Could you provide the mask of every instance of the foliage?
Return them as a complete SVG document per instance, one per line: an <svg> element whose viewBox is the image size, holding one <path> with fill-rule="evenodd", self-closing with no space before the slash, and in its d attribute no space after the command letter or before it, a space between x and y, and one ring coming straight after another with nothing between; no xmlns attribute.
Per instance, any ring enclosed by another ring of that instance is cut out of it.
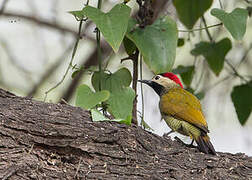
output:
<svg viewBox="0 0 252 180"><path fill-rule="evenodd" d="M138 18L130 18L131 8L126 4L128 1L116 4L110 11L105 13L100 10L101 0L99 0L97 9L88 5L81 10L77 11L71 11L78 21L89 19L97 26L97 42L98 52L100 52L99 47L100 42L99 35L100 31L104 38L116 53L123 42L125 52L129 55L128 59L139 62L138 51L149 69L156 74L171 71L180 75L184 84L188 90L196 95L200 99L204 97L205 91L199 92L191 87L195 73L198 69L196 65L183 66L181 65L172 70L175 61L176 53L176 47L182 47L186 41L182 38L178 38L177 24L169 15L163 16L159 16L154 22L144 24L148 13L143 13L143 8L151 0L137 1L139 7ZM132 82L131 72L128 69L122 68L113 73L109 72L102 64L101 54L98 54L99 66L99 70L92 73L91 80L95 93L86 85L81 85L77 91L76 105L90 110L94 121L111 121L111 118L106 118L105 115L108 114L115 118L113 121L129 124L131 123L133 105L136 95L133 89L129 87ZM188 29L188 33L194 33L194 31L206 31L209 41L201 40L195 44L195 47L191 50L191 54L196 57L204 57L211 71L217 76L222 72L225 63L227 63L226 55L232 50L232 42L228 37L224 37L220 40L216 41L213 37L208 29L211 27L216 27L223 24L212 25L208 27L204 15L208 9L212 6L213 0L173 0L173 4L176 9L180 21ZM235 40L241 40L246 32L246 26L248 14L247 9L237 8L230 13L226 13L224 9L216 9L211 9L211 15L221 21ZM246 84L234 87L231 96L239 119L241 124L244 125L251 111L251 99L245 97L251 92L251 82L249 83L228 63L236 76L246 81ZM199 29L192 29L200 18L205 26ZM136 84L137 76L133 77L133 84ZM100 108L104 111L103 115L97 110ZM133 62L134 66L138 64ZM139 67L133 67L134 70ZM144 10L147 12L148 8Z"/></svg>
<svg viewBox="0 0 252 180"><path fill-rule="evenodd" d="M211 14L216 17L221 21L225 24L224 25L231 34L236 40L241 40L243 37L246 31L246 26L248 14L248 12L246 9L238 8L234 9L231 13L227 13L223 10L219 9L217 9L216 8L211 10Z"/></svg>
<svg viewBox="0 0 252 180"><path fill-rule="evenodd" d="M115 52L117 52L126 32L130 13L131 10L127 5L123 4L116 4L108 13L104 13L98 9L90 6L86 6L82 11L82 15L84 15L93 21L102 33L105 39L111 46Z"/></svg>
<svg viewBox="0 0 252 180"><path fill-rule="evenodd" d="M110 95L109 91L104 90L97 92L93 92L87 85L83 84L84 85L79 86L77 90L77 92L76 105L86 109L89 109L94 107L100 103L101 102L103 102L109 99Z"/></svg>
<svg viewBox="0 0 252 180"><path fill-rule="evenodd" d="M213 0L203 0L205 1L199 0L173 0L173 3L177 11L178 16L180 20L188 29L192 29L195 24L200 17L206 12L206 10L210 8L212 4Z"/></svg>
<svg viewBox="0 0 252 180"><path fill-rule="evenodd" d="M191 52L194 56L202 55L205 57L209 65L209 66L216 75L218 76L221 71L223 68L225 57L226 55L232 47L231 41L227 38L225 38L218 42L201 42L195 45L195 47Z"/></svg>
<svg viewBox="0 0 252 180"><path fill-rule="evenodd" d="M176 54L177 38L177 26L175 22L167 16L166 17L162 17L156 20L153 24L148 26L143 29L139 28L133 30L137 23L137 21L131 19L129 23L129 27L126 36L134 43L141 53L143 57L145 62L153 72L157 74L166 72L170 71L174 63Z"/></svg>
<svg viewBox="0 0 252 180"><path fill-rule="evenodd" d="M235 86L231 94L231 97L237 113L238 118L241 124L244 125L246 122L251 112L252 108L252 98L251 94L252 90L252 81L251 81L247 83L239 86Z"/></svg>

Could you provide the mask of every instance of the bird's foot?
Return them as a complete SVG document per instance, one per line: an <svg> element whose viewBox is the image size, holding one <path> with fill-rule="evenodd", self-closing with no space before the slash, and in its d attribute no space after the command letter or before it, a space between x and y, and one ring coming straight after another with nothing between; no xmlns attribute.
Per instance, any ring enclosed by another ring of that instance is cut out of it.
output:
<svg viewBox="0 0 252 180"><path fill-rule="evenodd" d="M176 136L173 138L175 139L179 142L181 143L187 147L191 148L195 148L198 147L193 145L194 140L191 140L193 141L189 144L184 143L183 141Z"/></svg>
<svg viewBox="0 0 252 180"><path fill-rule="evenodd" d="M174 132L172 129L170 132L169 130L169 132L164 134L163 137L167 138L170 134Z"/></svg>

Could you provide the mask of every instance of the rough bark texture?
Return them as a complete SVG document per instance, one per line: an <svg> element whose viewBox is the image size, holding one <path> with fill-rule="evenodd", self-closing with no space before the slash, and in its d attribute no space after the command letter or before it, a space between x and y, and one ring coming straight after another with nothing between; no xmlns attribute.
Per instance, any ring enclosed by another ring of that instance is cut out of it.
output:
<svg viewBox="0 0 252 180"><path fill-rule="evenodd" d="M125 125L109 122L92 122L88 111L68 105L54 104L40 102L25 98L19 97L0 89L0 179L252 179L252 158L242 154L218 153L218 156L206 155L201 153L196 149L188 148L178 142L167 138L161 137L146 131L134 125L130 127Z"/></svg>

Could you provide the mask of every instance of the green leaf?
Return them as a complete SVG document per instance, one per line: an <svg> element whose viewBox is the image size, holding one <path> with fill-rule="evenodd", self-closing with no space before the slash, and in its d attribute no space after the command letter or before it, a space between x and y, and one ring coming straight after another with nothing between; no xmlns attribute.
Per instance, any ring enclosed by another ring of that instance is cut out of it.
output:
<svg viewBox="0 0 252 180"><path fill-rule="evenodd" d="M136 50L136 46L135 45L131 40L126 37L125 37L123 41L124 46L125 50L128 55L132 55Z"/></svg>
<svg viewBox="0 0 252 180"><path fill-rule="evenodd" d="M83 14L93 21L96 25L103 35L105 39L111 46L115 52L117 52L126 32L128 24L128 22L131 10L128 6L122 3L123 4L118 4L113 7L108 13L104 13L98 9L90 6L86 6L83 10Z"/></svg>
<svg viewBox="0 0 252 180"><path fill-rule="evenodd" d="M221 21L222 21L224 25L231 34L236 40L241 40L243 37L246 31L246 25L248 16L248 12L246 9L238 8L234 9L231 13L227 13L223 10L214 8L214 9L211 10L211 14L217 18Z"/></svg>
<svg viewBox="0 0 252 180"><path fill-rule="evenodd" d="M206 59L210 67L214 73L218 76L221 71L223 68L225 57L226 55L232 47L231 41L227 38L225 38L220 41L216 43L214 42L201 42L197 44L196 45L195 47L191 52L194 56L203 55Z"/></svg>
<svg viewBox="0 0 252 180"><path fill-rule="evenodd" d="M252 109L252 94L251 96L252 90L252 81L251 81L248 83L243 85L237 86L234 87L232 92L231 95L232 100L237 114L239 120L242 126L243 125L244 125L249 117Z"/></svg>
<svg viewBox="0 0 252 180"><path fill-rule="evenodd" d="M130 84L132 79L129 70L126 68L122 68L120 69L114 73L108 74L104 72L103 73L101 77L101 89L104 90L109 90L110 92L110 97L106 102L108 106L108 111L116 118L120 118L125 119L132 113L133 103L135 96L134 90L127 86L131 85ZM95 90L98 91L99 87L99 80L100 76L99 72L95 72L92 77L92 84Z"/></svg>
<svg viewBox="0 0 252 180"><path fill-rule="evenodd" d="M124 119L131 115L133 106L133 102L135 97L135 93L133 89L129 87L127 87L120 90L111 93L110 97L107 102L108 106L108 111L116 118L122 118Z"/></svg>
<svg viewBox="0 0 252 180"><path fill-rule="evenodd" d="M103 121L110 121L110 119L104 116L101 112L96 109L91 109L91 115L92 119L94 122Z"/></svg>
<svg viewBox="0 0 252 180"><path fill-rule="evenodd" d="M178 16L180 20L188 29L192 29L195 24L200 17L211 7L213 0L173 0L173 3L176 9Z"/></svg>
<svg viewBox="0 0 252 180"><path fill-rule="evenodd" d="M124 119L112 119L111 121L117 122L128 125L131 125L132 116L130 115L128 116Z"/></svg>
<svg viewBox="0 0 252 180"><path fill-rule="evenodd" d="M84 19L84 15L82 11L83 10L79 11L70 11L69 13L75 16L76 19L80 21L80 20Z"/></svg>
<svg viewBox="0 0 252 180"><path fill-rule="evenodd" d="M114 92L119 90L123 88L124 87L128 87L130 84L132 80L131 74L129 70L126 68L121 68L119 70L112 74L112 73L109 74L104 72L102 73L101 82L101 89L104 90L109 90L110 92ZM100 75L98 71L97 71L95 72L94 72L91 80L93 86L96 91L99 91L99 83Z"/></svg>
<svg viewBox="0 0 252 180"><path fill-rule="evenodd" d="M178 35L176 22L171 19L171 18L167 16L158 19L151 25L149 25L144 28L136 27L136 21L132 19L129 22L128 30L126 35L137 47L143 56L145 62L152 71L157 74L170 71L174 63L176 54L177 41Z"/></svg>
<svg viewBox="0 0 252 180"><path fill-rule="evenodd" d="M132 124L131 123L131 120L132 118L130 114L126 119L111 119L107 118L100 112L96 109L91 109L91 113L92 119L94 122L105 121L112 121L125 124L128 125Z"/></svg>
<svg viewBox="0 0 252 180"><path fill-rule="evenodd" d="M178 38L177 47L182 47L183 46L185 42L183 38Z"/></svg>
<svg viewBox="0 0 252 180"><path fill-rule="evenodd" d="M77 90L76 105L77 106L81 107L85 109L89 109L92 108L101 102L105 101L109 98L110 94L109 91L105 90L97 92L96 93L91 90L87 85L83 84L84 85L80 85Z"/></svg>
<svg viewBox="0 0 252 180"><path fill-rule="evenodd" d="M195 67L193 66L185 66L179 65L177 68L172 71L172 72L176 74L180 74L181 77L184 84L188 87L189 87L193 78L194 72Z"/></svg>

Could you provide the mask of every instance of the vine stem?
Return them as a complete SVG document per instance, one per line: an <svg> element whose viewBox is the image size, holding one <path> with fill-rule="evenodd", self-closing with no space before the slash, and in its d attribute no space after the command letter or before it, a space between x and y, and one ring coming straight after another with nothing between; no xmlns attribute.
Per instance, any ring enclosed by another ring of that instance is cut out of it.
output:
<svg viewBox="0 0 252 180"><path fill-rule="evenodd" d="M224 24L222 23L217 23L219 24L212 25L202 28L187 30L177 30L180 32L190 32L199 31L210 28L220 26Z"/></svg>
<svg viewBox="0 0 252 180"><path fill-rule="evenodd" d="M139 51L138 48L132 58L133 62L133 80L132 87L135 92L136 95L137 95L137 87L138 73L138 61ZM132 123L137 125L137 96L135 98L133 104L132 120Z"/></svg>
<svg viewBox="0 0 252 180"><path fill-rule="evenodd" d="M213 42L213 39L207 27L207 24L204 16L202 16L202 20L207 34L210 41Z"/></svg>
<svg viewBox="0 0 252 180"><path fill-rule="evenodd" d="M143 87L143 83L140 84L141 90L141 94L142 104L142 108L141 113L142 111L141 121L141 125L144 129L144 124L143 126L144 120L144 100ZM143 76L143 71L142 62L143 64L142 59L142 55L140 55L140 79L143 80L142 74Z"/></svg>
<svg viewBox="0 0 252 180"><path fill-rule="evenodd" d="M72 66L74 58L76 53L80 38L81 38L81 34L82 26L84 20L80 20L78 32L78 34L73 50L70 62L69 63L68 67L65 73L60 81L54 86L45 92L44 102L45 100L46 102L46 100L48 93L49 93L53 90L57 88L65 79L69 71Z"/></svg>

